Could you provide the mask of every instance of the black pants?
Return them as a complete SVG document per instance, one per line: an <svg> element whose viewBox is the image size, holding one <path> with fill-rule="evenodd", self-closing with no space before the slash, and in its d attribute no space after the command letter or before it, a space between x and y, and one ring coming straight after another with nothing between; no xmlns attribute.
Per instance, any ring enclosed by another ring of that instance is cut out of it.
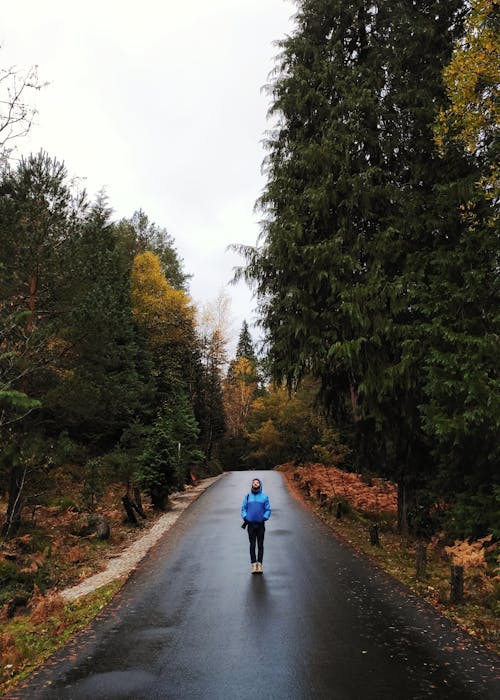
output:
<svg viewBox="0 0 500 700"><path fill-rule="evenodd" d="M248 533L250 545L250 557L251 563L255 563L256 561L263 562L264 548L264 544L265 526L264 522L258 523L254 523L248 522ZM257 560L256 557L256 542L257 544Z"/></svg>

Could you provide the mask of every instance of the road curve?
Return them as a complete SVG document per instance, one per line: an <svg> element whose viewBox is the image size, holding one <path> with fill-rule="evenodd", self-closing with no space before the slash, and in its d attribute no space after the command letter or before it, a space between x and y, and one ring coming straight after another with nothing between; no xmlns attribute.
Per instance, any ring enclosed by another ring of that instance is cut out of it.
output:
<svg viewBox="0 0 500 700"><path fill-rule="evenodd" d="M8 697L15 698L107 699L262 700L328 700L449 698L455 700L500 698L498 659L425 604L337 540L332 533L290 495L279 472L233 472L216 482L185 512L163 540L153 548L131 579L99 618ZM263 577L250 574L247 533L240 528L239 508L253 476L261 476L273 510L266 533Z"/></svg>

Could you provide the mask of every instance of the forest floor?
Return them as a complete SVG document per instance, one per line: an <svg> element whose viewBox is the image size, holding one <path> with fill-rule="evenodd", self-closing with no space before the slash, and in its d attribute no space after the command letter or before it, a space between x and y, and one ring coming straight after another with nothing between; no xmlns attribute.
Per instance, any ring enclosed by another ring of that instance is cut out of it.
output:
<svg viewBox="0 0 500 700"><path fill-rule="evenodd" d="M110 539L100 540L94 536L81 537L75 534L88 521L89 513L80 509L74 499L74 487L49 505L36 507L29 522L24 522L18 536L0 542L0 696L44 661L77 631L87 625L112 598L147 552L174 523L186 507L216 480L218 476L201 480L196 484L170 496L167 511L162 513L144 505L146 517L135 527L125 521L125 512L120 506L124 486L110 485L100 499L94 512L105 517L110 526ZM0 503L0 517L4 514L5 504Z"/></svg>
<svg viewBox="0 0 500 700"><path fill-rule="evenodd" d="M456 543L448 547L444 535L437 535L428 541L401 536L397 531L397 488L393 483L377 478L369 479L321 464L308 463L298 467L293 462L276 468L286 477L292 494L334 531L343 541L401 582L491 650L500 655L500 571L499 567L500 545L488 538L475 542ZM464 595L462 604L450 604L450 567L452 563L464 565ZM426 563L417 576L416 571L417 552L425 548ZM379 546L371 544L370 529L377 525Z"/></svg>

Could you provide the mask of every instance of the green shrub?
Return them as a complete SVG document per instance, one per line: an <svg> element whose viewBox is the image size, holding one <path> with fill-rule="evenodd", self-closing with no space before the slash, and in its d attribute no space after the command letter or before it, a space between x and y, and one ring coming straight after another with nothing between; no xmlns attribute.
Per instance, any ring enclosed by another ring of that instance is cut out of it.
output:
<svg viewBox="0 0 500 700"><path fill-rule="evenodd" d="M500 487L493 487L492 490L484 490L474 494L467 493L459 495L452 506L443 516L445 530L450 539L461 539L470 537L477 539L491 533L496 539L500 539Z"/></svg>
<svg viewBox="0 0 500 700"><path fill-rule="evenodd" d="M28 600L33 591L35 582L33 573L22 573L14 562L6 561L0 561L0 606L17 599Z"/></svg>

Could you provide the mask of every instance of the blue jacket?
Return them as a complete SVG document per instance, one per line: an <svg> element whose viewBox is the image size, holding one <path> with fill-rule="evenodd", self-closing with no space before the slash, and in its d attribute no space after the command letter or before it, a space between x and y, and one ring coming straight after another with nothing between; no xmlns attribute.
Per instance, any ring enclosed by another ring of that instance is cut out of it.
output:
<svg viewBox="0 0 500 700"><path fill-rule="evenodd" d="M255 494L250 491L250 493L244 497L241 509L241 517L245 520L252 523L263 522L268 520L271 514L270 502L268 496L262 492L262 481L259 492L260 493Z"/></svg>

